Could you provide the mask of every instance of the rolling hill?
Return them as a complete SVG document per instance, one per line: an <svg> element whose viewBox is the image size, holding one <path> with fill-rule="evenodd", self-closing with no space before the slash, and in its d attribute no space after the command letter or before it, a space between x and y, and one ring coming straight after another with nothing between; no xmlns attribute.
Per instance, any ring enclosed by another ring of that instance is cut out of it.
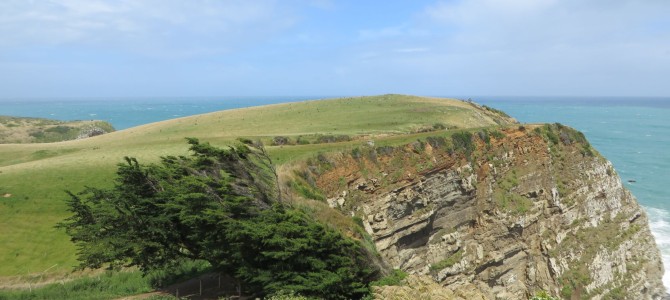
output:
<svg viewBox="0 0 670 300"><path fill-rule="evenodd" d="M77 192L87 186L109 186L117 165L126 156L135 157L142 162L153 162L166 155L184 155L188 149L184 137L195 137L219 146L233 143L239 137L263 140L268 146L274 137L280 136L295 140L299 137L310 144L275 146L268 147L275 161L281 164L314 155L319 152L352 147L371 140L379 144L394 144L415 140L433 130L475 128L511 124L515 121L499 111L475 104L458 100L396 95L332 99L281 104L222 111L158 122L85 139L62 142L35 144L0 144L0 246L0 277L22 276L33 274L68 272L75 263L75 249L64 232L53 227L68 215L65 204L66 190ZM323 136L348 136L347 141L331 143L313 143Z"/></svg>

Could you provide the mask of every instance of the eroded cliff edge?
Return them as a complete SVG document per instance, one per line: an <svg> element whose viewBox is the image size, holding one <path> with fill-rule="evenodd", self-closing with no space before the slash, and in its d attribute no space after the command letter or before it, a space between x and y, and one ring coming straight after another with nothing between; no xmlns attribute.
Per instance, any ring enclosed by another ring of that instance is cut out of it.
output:
<svg viewBox="0 0 670 300"><path fill-rule="evenodd" d="M594 151L582 134L559 124L554 124L440 134L400 147L366 145L338 155L322 156L310 161L302 178L326 193L331 206L355 217L366 230L383 259L392 266L414 274L430 276L434 281L451 290L476 289L488 299L525 299L542 290L565 299L657 299L665 294L662 282L663 268L660 255L649 229L646 215L631 194L623 186L611 163Z"/></svg>

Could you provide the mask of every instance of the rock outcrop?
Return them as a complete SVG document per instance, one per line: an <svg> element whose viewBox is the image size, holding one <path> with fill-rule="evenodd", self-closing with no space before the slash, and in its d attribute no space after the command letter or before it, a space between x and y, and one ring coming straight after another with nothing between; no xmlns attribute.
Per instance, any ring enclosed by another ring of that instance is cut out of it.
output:
<svg viewBox="0 0 670 300"><path fill-rule="evenodd" d="M347 214L358 217L384 260L393 267L420 276L430 276L434 282L451 290L474 289L488 299L526 299L541 291L566 299L660 299L665 293L661 280L663 268L659 251L650 232L646 215L629 191L624 188L611 163L594 151L580 132L558 125L510 128L492 132L482 131L473 135L434 137L390 150L362 146L357 155L342 154L317 161L305 175L330 197L329 204Z"/></svg>

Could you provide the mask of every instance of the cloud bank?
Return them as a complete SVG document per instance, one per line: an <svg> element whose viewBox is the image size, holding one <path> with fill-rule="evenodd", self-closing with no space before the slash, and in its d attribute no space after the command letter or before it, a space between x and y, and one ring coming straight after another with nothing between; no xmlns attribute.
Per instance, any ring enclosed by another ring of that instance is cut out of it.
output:
<svg viewBox="0 0 670 300"><path fill-rule="evenodd" d="M387 93L408 93L428 95L561 95L584 96L606 95L641 96L670 96L670 89L665 82L670 72L670 2L663 0L632 1L628 0L510 0L390 1L384 5L356 1L300 0L277 1L149 0L67 0L33 1L5 0L0 3L0 91L0 97L60 96L279 95L341 95Z"/></svg>

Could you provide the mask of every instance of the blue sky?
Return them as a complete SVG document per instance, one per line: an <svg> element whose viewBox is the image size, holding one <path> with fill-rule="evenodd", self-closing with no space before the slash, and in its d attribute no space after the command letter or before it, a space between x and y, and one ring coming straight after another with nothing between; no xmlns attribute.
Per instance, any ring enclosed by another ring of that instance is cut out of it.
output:
<svg viewBox="0 0 670 300"><path fill-rule="evenodd" d="M0 5L0 98L34 97L201 96L330 96L393 93L448 96L670 96L670 0L483 0L438 1L222 0L1 0Z"/></svg>

